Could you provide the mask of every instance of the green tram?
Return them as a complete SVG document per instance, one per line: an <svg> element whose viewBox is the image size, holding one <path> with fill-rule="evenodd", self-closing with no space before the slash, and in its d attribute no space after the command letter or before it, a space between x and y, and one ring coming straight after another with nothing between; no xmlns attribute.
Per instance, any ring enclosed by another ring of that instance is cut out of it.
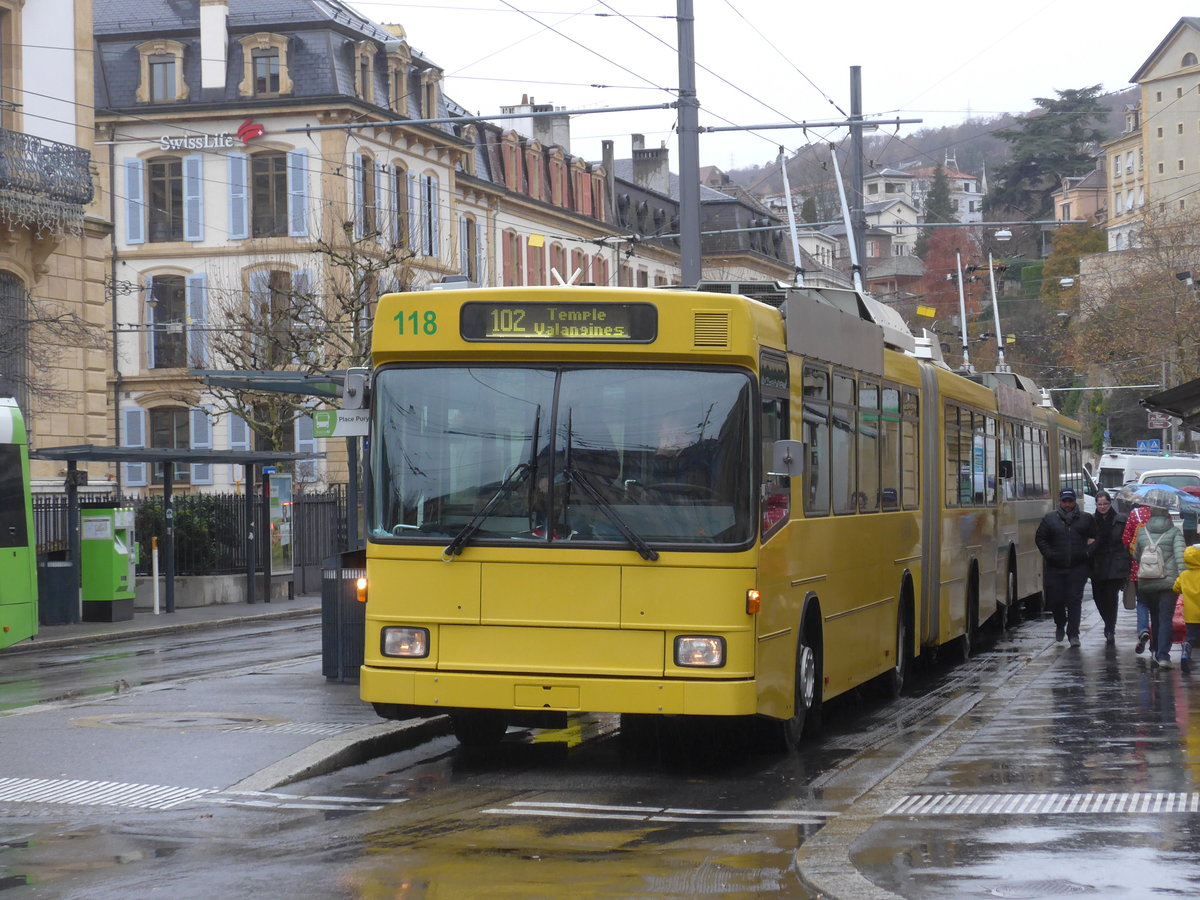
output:
<svg viewBox="0 0 1200 900"><path fill-rule="evenodd" d="M14 399L0 397L0 650L37 634L38 621L35 536L30 485L29 441L23 417Z"/></svg>

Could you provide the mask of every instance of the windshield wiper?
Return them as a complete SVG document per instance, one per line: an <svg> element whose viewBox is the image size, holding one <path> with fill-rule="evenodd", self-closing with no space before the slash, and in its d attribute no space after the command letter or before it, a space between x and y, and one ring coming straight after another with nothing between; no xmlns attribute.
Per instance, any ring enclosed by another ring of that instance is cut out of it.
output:
<svg viewBox="0 0 1200 900"><path fill-rule="evenodd" d="M630 526L607 499L603 497L583 474L572 466L566 466L563 471L564 477L578 486L611 522L643 559L656 562L660 554L655 550L641 537Z"/></svg>
<svg viewBox="0 0 1200 900"><path fill-rule="evenodd" d="M468 541L478 533L484 522L491 514L492 510L511 494L525 478L530 478L531 484L535 483L537 448L540 428L541 408L539 403L535 412L533 433L531 438L530 455L528 460L517 465L492 496L443 551L443 559L450 560L461 553Z"/></svg>

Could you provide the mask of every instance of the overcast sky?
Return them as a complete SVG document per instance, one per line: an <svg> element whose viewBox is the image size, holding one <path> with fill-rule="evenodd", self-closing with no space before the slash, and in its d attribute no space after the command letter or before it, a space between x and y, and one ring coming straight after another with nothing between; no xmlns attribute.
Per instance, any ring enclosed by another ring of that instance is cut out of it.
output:
<svg viewBox="0 0 1200 900"><path fill-rule="evenodd" d="M920 119L924 124L901 126L901 136L919 128L1030 110L1034 97L1099 83L1108 91L1121 89L1186 11L1156 0L1140 6L1138 15L1117 15L1105 4L1092 8L1073 0L1013 0L988 7L940 0L915 6L875 0L694 0L697 92L701 126L837 121L850 112L850 66L861 65L865 114ZM528 94L539 103L575 110L667 103L678 82L676 0L453 0L413 3L386 0L348 0L374 22L403 24L410 44L444 69L446 94L475 113L497 112ZM631 133L643 133L649 147L667 141L676 164L673 109L578 116L572 119L572 153L599 160L601 139L614 139L618 158L629 155ZM781 144L794 148L806 142L805 133L799 129L700 135L700 164L729 168L770 162ZM807 138L841 141L845 130L814 129Z"/></svg>

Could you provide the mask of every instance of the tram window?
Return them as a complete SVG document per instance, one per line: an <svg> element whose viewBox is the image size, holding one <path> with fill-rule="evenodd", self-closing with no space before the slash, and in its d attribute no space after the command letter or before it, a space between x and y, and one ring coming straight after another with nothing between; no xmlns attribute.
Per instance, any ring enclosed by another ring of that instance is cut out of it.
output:
<svg viewBox="0 0 1200 900"><path fill-rule="evenodd" d="M25 497L19 444L0 445L0 547L22 547L28 545L26 514L27 508Z"/></svg>
<svg viewBox="0 0 1200 900"><path fill-rule="evenodd" d="M880 426L879 385L864 381L859 386L858 457L858 488L857 495L859 512L875 512L879 510L880 501L879 480L880 448L879 430Z"/></svg>
<svg viewBox="0 0 1200 900"><path fill-rule="evenodd" d="M992 416L985 416L984 423L985 455L984 459L985 471L985 496L984 500L987 505L995 505L997 500L997 444L996 421Z"/></svg>
<svg viewBox="0 0 1200 900"><path fill-rule="evenodd" d="M774 446L777 441L787 439L789 434L787 400L763 397L762 402L761 437L762 467L761 511L763 540L789 519L790 479L787 475L768 475L772 463Z"/></svg>
<svg viewBox="0 0 1200 900"><path fill-rule="evenodd" d="M919 401L916 392L905 391L903 395L903 418L901 424L901 468L902 504L905 509L916 509L919 505L920 490L919 409Z"/></svg>
<svg viewBox="0 0 1200 900"><path fill-rule="evenodd" d="M858 502L856 480L856 415L854 406L837 402L843 398L853 403L854 394L854 380L852 376L835 373L833 377L833 392L831 446L831 479L833 510L836 514L848 514L858 510Z"/></svg>
<svg viewBox="0 0 1200 900"><path fill-rule="evenodd" d="M899 487L901 483L900 394L896 388L884 387L882 394L882 407L880 421L880 435L881 485L880 496L882 508L886 510L898 510L900 501Z"/></svg>
<svg viewBox="0 0 1200 900"><path fill-rule="evenodd" d="M807 516L827 515L830 507L829 462L830 432L829 423L829 372L813 367L805 367L803 385L804 404L803 411L804 439L808 456L804 470L805 510Z"/></svg>

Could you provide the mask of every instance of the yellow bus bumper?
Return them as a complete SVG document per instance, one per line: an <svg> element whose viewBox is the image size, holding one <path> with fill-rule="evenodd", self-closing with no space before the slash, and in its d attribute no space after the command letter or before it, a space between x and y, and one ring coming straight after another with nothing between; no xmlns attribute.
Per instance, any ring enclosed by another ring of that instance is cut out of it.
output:
<svg viewBox="0 0 1200 900"><path fill-rule="evenodd" d="M756 683L749 679L732 681L551 677L402 670L365 666L361 667L360 694L363 701L435 708L472 708L523 711L546 711L738 716L756 713Z"/></svg>

